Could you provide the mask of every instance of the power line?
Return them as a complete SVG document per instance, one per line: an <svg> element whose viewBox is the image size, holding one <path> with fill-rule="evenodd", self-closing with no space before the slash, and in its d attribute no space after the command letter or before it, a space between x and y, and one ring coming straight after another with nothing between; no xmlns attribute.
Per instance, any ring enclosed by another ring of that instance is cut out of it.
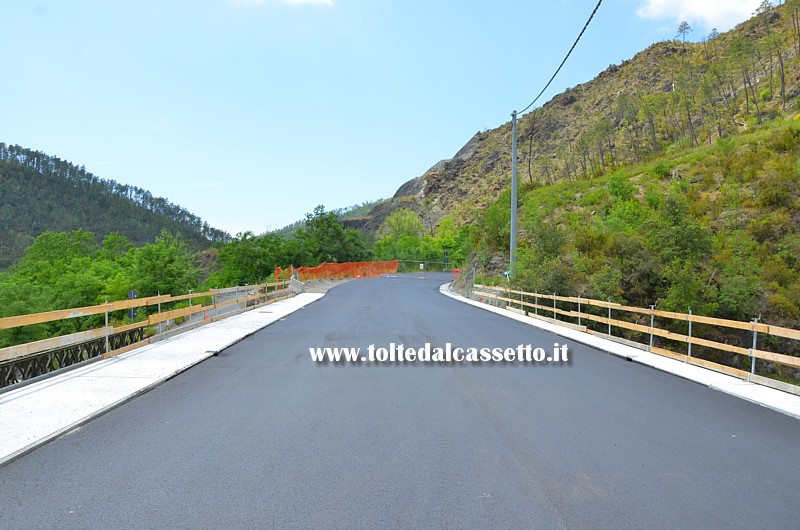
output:
<svg viewBox="0 0 800 530"><path fill-rule="evenodd" d="M518 113L521 114L525 113L528 109L534 105L549 87L556 77L568 59L582 37L602 3L602 0L599 0L587 21L570 49L553 75L542 90L530 104Z"/></svg>
<svg viewBox="0 0 800 530"><path fill-rule="evenodd" d="M517 165L517 118L518 114L515 110L512 114L512 171L511 194L510 245L510 261L509 274L514 272L514 266L516 259L517 237L517 221L518 207L517 202L518 188ZM548 88L560 71L581 39L583 35L602 3L602 0L598 0L597 4L583 28L570 49L553 75L542 90L530 104L522 110L519 114L523 113L532 107L539 99Z"/></svg>

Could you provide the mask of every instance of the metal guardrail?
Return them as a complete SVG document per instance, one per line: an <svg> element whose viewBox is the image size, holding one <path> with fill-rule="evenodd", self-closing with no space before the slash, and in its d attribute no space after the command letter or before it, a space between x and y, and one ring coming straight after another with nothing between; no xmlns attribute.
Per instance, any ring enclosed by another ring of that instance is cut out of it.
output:
<svg viewBox="0 0 800 530"><path fill-rule="evenodd" d="M176 296L167 295L105 303L95 306L0 318L0 329L10 329L71 319L104 315L104 326L66 335L0 348L0 389L100 358L109 358L156 341L169 335L197 327L251 309L288 298L292 295L287 287L288 281L251 285ZM157 310L151 314L142 315L142 320L117 326L108 325L114 312L153 307ZM163 306L178 303L188 300L189 306L163 311Z"/></svg>
<svg viewBox="0 0 800 530"><path fill-rule="evenodd" d="M0 389L42 376L61 369L77 365L104 356L106 352L106 341L105 337L96 339L10 360L0 363ZM145 337L145 326L120 332L107 337L111 351L119 350L134 345L143 345L142 341L149 343Z"/></svg>
<svg viewBox="0 0 800 530"><path fill-rule="evenodd" d="M536 318L614 340L622 339L613 335L614 328L628 330L639 338L646 337L648 342L621 340L650 352L714 370L746 380L800 395L800 388L797 384L773 379L765 368L768 363L776 363L795 371L800 369L800 357L758 349L759 334L783 339L800 340L800 330L765 324L757 321L747 322L656 310L654 306L649 308L642 308L586 298L551 295L521 291L505 287L475 285L471 294ZM751 348L702 338L697 333L698 325L729 329L738 334L750 333ZM704 358L709 350L740 356L743 369ZM688 332L676 332L656 325L656 318L674 323L679 322L685 324ZM685 345L686 353L665 347L676 343ZM619 319L620 313L634 314L634 321ZM664 344L656 345L657 340Z"/></svg>

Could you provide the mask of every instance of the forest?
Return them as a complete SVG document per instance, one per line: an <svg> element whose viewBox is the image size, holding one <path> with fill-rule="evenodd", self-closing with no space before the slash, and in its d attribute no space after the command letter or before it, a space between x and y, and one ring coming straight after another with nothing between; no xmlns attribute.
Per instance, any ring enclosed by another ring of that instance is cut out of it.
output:
<svg viewBox="0 0 800 530"><path fill-rule="evenodd" d="M150 242L164 229L181 236L190 244L200 249L209 247L212 243L228 241L230 237L227 233L211 227L199 217L161 197L155 197L148 191L95 176L83 167L40 152L14 145L0 144L0 270L6 269L21 257L25 248L33 243L37 235L45 231L68 231L80 229L100 235L117 231L138 246Z"/></svg>

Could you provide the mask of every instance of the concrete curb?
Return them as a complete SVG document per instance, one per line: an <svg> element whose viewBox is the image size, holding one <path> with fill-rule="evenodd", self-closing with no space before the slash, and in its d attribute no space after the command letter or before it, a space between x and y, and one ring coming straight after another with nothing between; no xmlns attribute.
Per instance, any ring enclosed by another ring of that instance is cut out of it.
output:
<svg viewBox="0 0 800 530"><path fill-rule="evenodd" d="M688 364L593 335L536 319L525 315L472 300L450 290L450 282L440 286L440 293L456 300L550 332L636 363L651 367L709 387L714 390L722 392L776 411L796 419L800 419L800 397L778 390L763 386L698 366Z"/></svg>
<svg viewBox="0 0 800 530"><path fill-rule="evenodd" d="M149 391L294 312L322 298L324 294L306 293L209 324L169 339L157 342L112 358L95 362L0 395L0 467L65 434ZM213 340L216 334L222 340Z"/></svg>

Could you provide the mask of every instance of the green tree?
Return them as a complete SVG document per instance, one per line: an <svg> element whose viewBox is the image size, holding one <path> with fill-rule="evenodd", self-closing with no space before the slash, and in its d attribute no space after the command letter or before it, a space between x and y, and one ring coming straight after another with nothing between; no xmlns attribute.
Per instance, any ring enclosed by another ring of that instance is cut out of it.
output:
<svg viewBox="0 0 800 530"><path fill-rule="evenodd" d="M696 265L688 262L681 263L675 261L666 268L665 277L668 287L658 301L658 307L666 311L685 312L690 308L697 314L709 316L715 315L718 307L716 300L717 290L713 284L705 280L708 275Z"/></svg>
<svg viewBox="0 0 800 530"><path fill-rule="evenodd" d="M587 297L601 300L611 300L618 303L624 303L622 286L621 288L622 276L621 271L617 268L610 264L604 264L600 269L593 274L589 276L585 294Z"/></svg>
<svg viewBox="0 0 800 530"><path fill-rule="evenodd" d="M420 216L412 210L408 209L398 209L391 213L383 222L377 233L382 237L392 237L398 239L405 236L420 237L424 231L424 223Z"/></svg>
<svg viewBox="0 0 800 530"><path fill-rule="evenodd" d="M362 261L369 258L370 254L368 242L361 233L352 229L345 229L342 223L334 212L326 212L324 206L318 205L312 213L307 214L303 227L295 231L295 237L300 244L302 260L306 265L315 265L325 262L337 262Z"/></svg>
<svg viewBox="0 0 800 530"><path fill-rule="evenodd" d="M24 279L13 277L9 274L0 274L0 317L13 316L44 311L50 309L40 286ZM48 336L46 325L42 324L20 327L0 331L0 348L12 345L44 339Z"/></svg>
<svg viewBox="0 0 800 530"><path fill-rule="evenodd" d="M71 263L76 259L89 258L99 249L93 233L80 230L70 232L58 232L46 231L39 235L33 244L26 249L24 255L14 269L16 275L38 284L47 285L53 285L65 271L72 269Z"/></svg>
<svg viewBox="0 0 800 530"><path fill-rule="evenodd" d="M770 0L762 0L761 4L758 7L754 13L754 15L760 16L765 14L772 10L774 6Z"/></svg>
<svg viewBox="0 0 800 530"><path fill-rule="evenodd" d="M650 219L641 225L643 233L647 239L649 248L662 257L662 263L671 263L676 260L683 262L688 261L698 262L711 254L711 231L692 216L686 198L674 192L665 196L659 205L656 216Z"/></svg>
<svg viewBox="0 0 800 530"><path fill-rule="evenodd" d="M247 283L257 283L267 275L269 275L269 271L260 270L264 256L264 251L257 237L251 231L239 234L229 243L220 248L218 258L222 265L214 280L215 285L241 285Z"/></svg>
<svg viewBox="0 0 800 530"><path fill-rule="evenodd" d="M510 246L510 192L504 192L496 202L492 203L478 220L480 229L483 236L483 241L488 250L493 251L508 251Z"/></svg>
<svg viewBox="0 0 800 530"><path fill-rule="evenodd" d="M449 216L442 218L438 227L435 235L432 239L436 245L437 259L442 259L444 251L447 251L450 264L457 267L461 266L467 259L473 248L473 228L469 224L457 228L454 217Z"/></svg>
<svg viewBox="0 0 800 530"><path fill-rule="evenodd" d="M103 240L99 252L99 257L105 260L118 261L125 261L128 257L129 252L136 247L126 237L117 232L109 233Z"/></svg>
<svg viewBox="0 0 800 530"><path fill-rule="evenodd" d="M195 266L196 255L187 245L180 235L175 235L165 230L156 239L154 243L147 244L136 250L133 262L135 283L139 292L139 297L152 296L158 294L181 294L196 286L201 270Z"/></svg>
<svg viewBox="0 0 800 530"><path fill-rule="evenodd" d="M692 31L692 29L688 22L684 20L680 23L677 35L682 37L682 65L685 58L685 43L687 34Z"/></svg>

